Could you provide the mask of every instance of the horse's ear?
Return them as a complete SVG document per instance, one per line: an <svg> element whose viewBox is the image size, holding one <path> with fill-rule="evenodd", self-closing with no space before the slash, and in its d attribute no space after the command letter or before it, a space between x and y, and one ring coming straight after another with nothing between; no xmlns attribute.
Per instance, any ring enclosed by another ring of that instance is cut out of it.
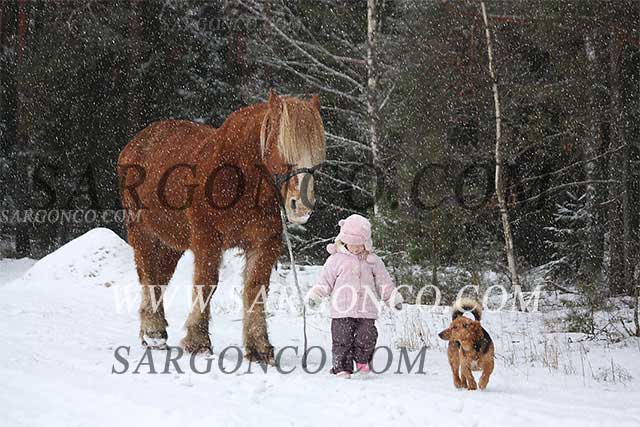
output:
<svg viewBox="0 0 640 427"><path fill-rule="evenodd" d="M278 106L280 102L280 99L276 93L274 89L270 89L269 92L269 101L268 99L269 108L273 110L277 109Z"/></svg>
<svg viewBox="0 0 640 427"><path fill-rule="evenodd" d="M313 95L310 101L312 105L316 108L319 113L320 111L320 106L321 108L319 95Z"/></svg>

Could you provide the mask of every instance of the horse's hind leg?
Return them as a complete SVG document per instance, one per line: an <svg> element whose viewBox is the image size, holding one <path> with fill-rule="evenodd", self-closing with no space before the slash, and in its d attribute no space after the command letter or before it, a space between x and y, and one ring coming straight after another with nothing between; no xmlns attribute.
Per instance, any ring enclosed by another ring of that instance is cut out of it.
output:
<svg viewBox="0 0 640 427"><path fill-rule="evenodd" d="M209 334L210 302L218 284L219 267L222 257L222 240L212 232L208 232L200 236L195 236L192 244L195 260L194 280L192 294L192 308L185 325L187 332L181 343L183 348L187 351L193 353L208 352L212 351Z"/></svg>
<svg viewBox="0 0 640 427"><path fill-rule="evenodd" d="M167 334L166 329L167 323L165 317L164 302L163 298L164 293L182 253L167 246L156 238L148 235L134 227L130 227L128 235L130 243L134 250L135 260L142 293L139 311L140 317L140 338L143 345L155 348L162 348L166 347Z"/></svg>
<svg viewBox="0 0 640 427"><path fill-rule="evenodd" d="M280 253L282 243L279 236L260 243L262 245L248 249L246 253L245 279L243 299L244 305L244 317L243 332L245 351L245 357L251 361L256 361L262 363L272 363L274 355L273 348L269 341L264 308L268 291L271 271Z"/></svg>

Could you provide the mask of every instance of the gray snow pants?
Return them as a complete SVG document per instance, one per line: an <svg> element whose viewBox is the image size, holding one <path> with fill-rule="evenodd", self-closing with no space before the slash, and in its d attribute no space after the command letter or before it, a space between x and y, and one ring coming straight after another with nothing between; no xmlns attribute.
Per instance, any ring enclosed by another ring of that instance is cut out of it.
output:
<svg viewBox="0 0 640 427"><path fill-rule="evenodd" d="M331 372L336 373L342 371L352 373L354 369L353 362L360 363L370 363L374 352L378 335L374 319L354 318L337 318L332 320L331 328L332 338L333 367Z"/></svg>

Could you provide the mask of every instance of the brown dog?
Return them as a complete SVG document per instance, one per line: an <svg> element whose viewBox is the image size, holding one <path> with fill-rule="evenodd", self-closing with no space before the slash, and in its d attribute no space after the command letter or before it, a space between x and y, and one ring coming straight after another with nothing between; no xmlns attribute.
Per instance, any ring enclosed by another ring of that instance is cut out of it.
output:
<svg viewBox="0 0 640 427"><path fill-rule="evenodd" d="M480 324L482 309L480 303L471 299L464 298L455 302L452 307L452 321L449 327L438 335L441 339L449 341L448 348L448 358L452 370L454 385L458 388L466 388L473 391L478 387L471 371L483 371L479 383L480 389L485 389L494 368L494 345L488 333ZM464 311L471 311L476 320L472 320L463 316Z"/></svg>

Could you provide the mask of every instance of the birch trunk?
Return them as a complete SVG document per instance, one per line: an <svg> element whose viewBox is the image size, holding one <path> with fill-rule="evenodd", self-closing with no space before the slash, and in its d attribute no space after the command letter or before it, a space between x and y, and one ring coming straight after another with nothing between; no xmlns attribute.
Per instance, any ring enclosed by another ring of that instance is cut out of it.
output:
<svg viewBox="0 0 640 427"><path fill-rule="evenodd" d="M489 71L492 83L492 88L494 101L496 132L495 157L496 162L495 181L495 187L504 234L505 248L512 285L515 294L520 292L520 284L515 257L512 232L509 220L506 200L505 196L503 172L503 161L501 127L501 117L498 86L493 64L493 52L488 20L486 10L485 3L481 2L482 15L484 23L488 57L489 63Z"/></svg>
<svg viewBox="0 0 640 427"><path fill-rule="evenodd" d="M378 21L377 0L368 0L367 14L368 22L368 37L367 66L368 77L367 84L367 106L369 121L370 143L371 145L373 165L377 173L379 166L380 125L380 119L378 97L379 77L377 55L379 22ZM379 212L377 197L374 194L374 215L377 216Z"/></svg>

